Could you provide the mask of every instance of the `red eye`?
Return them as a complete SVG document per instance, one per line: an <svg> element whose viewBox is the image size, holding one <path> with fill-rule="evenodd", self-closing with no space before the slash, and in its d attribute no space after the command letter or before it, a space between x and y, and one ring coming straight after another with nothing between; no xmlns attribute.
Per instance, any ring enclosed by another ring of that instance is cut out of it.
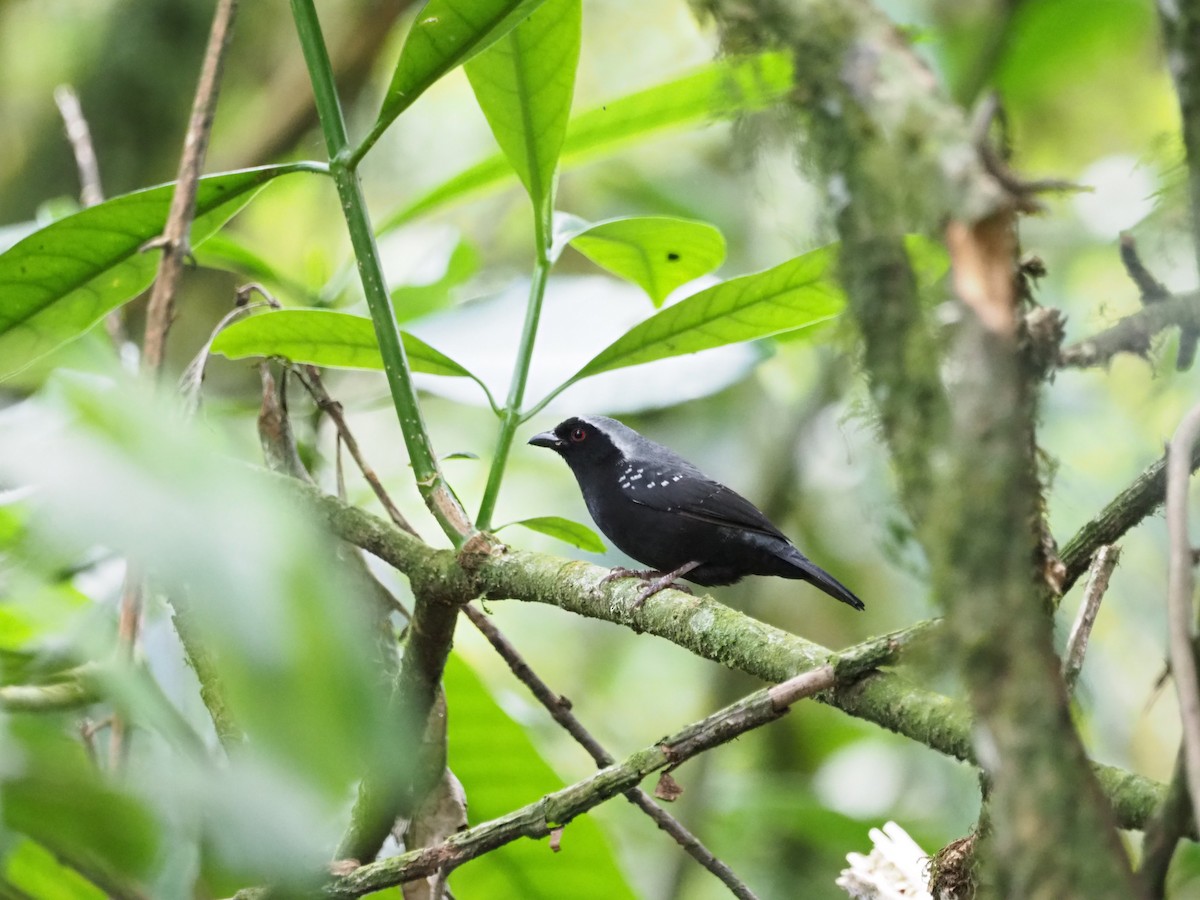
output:
<svg viewBox="0 0 1200 900"><path fill-rule="evenodd" d="M575 427L570 434L570 438L572 441L577 443L585 440L587 436L587 431L581 427Z"/></svg>

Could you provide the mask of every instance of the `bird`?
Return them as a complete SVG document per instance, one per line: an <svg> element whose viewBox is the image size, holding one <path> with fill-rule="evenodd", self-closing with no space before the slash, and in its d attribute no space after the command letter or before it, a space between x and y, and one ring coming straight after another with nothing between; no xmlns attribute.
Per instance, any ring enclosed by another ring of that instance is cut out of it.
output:
<svg viewBox="0 0 1200 900"><path fill-rule="evenodd" d="M621 551L651 569L640 571L617 566L604 580L634 576L646 581L634 605L639 608L649 597L682 579L704 587L732 584L751 574L805 580L830 596L861 611L865 604L838 580L809 560L760 510L734 490L714 480L678 454L612 418L592 415L567 418L552 430L534 435L527 443L556 451L572 470L594 523Z"/></svg>

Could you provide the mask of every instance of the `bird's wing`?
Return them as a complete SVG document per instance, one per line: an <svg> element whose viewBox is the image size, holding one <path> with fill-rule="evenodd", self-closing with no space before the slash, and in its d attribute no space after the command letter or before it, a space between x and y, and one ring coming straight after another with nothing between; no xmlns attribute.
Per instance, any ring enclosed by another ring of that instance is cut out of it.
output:
<svg viewBox="0 0 1200 900"><path fill-rule="evenodd" d="M655 479L631 493L631 499L635 502L651 508L718 525L738 527L787 540L785 536L749 501L731 489L719 483L703 477L683 477L676 482L671 475L658 475Z"/></svg>

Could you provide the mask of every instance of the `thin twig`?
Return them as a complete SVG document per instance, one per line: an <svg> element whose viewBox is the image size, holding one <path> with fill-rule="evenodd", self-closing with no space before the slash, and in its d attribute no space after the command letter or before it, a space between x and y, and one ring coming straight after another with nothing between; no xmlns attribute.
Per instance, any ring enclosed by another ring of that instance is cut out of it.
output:
<svg viewBox="0 0 1200 900"><path fill-rule="evenodd" d="M143 365L145 373L155 379L161 370L167 336L171 322L174 296L188 251L187 237L193 220L197 185L210 134L222 68L238 0L218 0L183 148L177 180L163 234L155 243L164 249L149 301L143 344ZM119 613L118 642L131 653L139 634L145 586L144 573L131 566L127 574ZM110 764L117 765L125 753L125 724L121 716L114 717L110 743ZM181 639L190 660L197 650L182 633ZM187 618L176 614L176 627ZM206 685L211 692L215 685Z"/></svg>
<svg viewBox="0 0 1200 900"><path fill-rule="evenodd" d="M1200 809L1200 686L1197 682L1197 671L1193 640L1193 598L1194 588L1193 555L1188 530L1188 492L1193 448L1200 436L1200 404L1186 414L1169 444L1167 456L1167 482L1166 515L1169 532L1168 612L1170 663L1180 707L1186 778L1193 809Z"/></svg>
<svg viewBox="0 0 1200 900"><path fill-rule="evenodd" d="M1130 278L1138 288L1143 305L1160 302L1170 297L1170 292L1149 270L1142 261L1137 249L1135 239L1127 233L1121 233L1119 246L1121 259Z"/></svg>
<svg viewBox="0 0 1200 900"><path fill-rule="evenodd" d="M597 765L602 768L613 764L614 759L571 711L569 703L553 691L532 669L512 644L477 606L463 606L463 612L505 661L515 676L525 685L550 714L591 756ZM674 839L685 851L729 888L731 893L742 900L752 900L756 896L737 876L730 867L720 860L676 819L667 812L640 786L625 793L626 798L650 817L656 825Z"/></svg>
<svg viewBox="0 0 1200 900"><path fill-rule="evenodd" d="M1093 560L1083 598L1069 636L1063 659L1063 677L1069 693L1073 691L1082 667L1089 638L1102 600L1107 590L1110 578L1120 557L1120 547L1113 545L1103 545L1097 552Z"/></svg>
<svg viewBox="0 0 1200 900"><path fill-rule="evenodd" d="M174 296L189 251L188 236L193 219L198 182L210 136L225 57L237 8L237 0L218 0L186 135L171 206L162 235L151 244L162 247L163 254L149 300L143 352L145 370L155 376L162 365L167 335L171 324Z"/></svg>
<svg viewBox="0 0 1200 900"><path fill-rule="evenodd" d="M67 137L72 149L80 179L80 199L83 206L90 207L103 201L104 197L98 163L88 124L83 112L77 95L71 86L64 84L55 88L54 97L64 122Z"/></svg>
<svg viewBox="0 0 1200 900"><path fill-rule="evenodd" d="M408 522L387 493L372 467L366 462L356 439L346 423L342 406L329 395L324 386L318 368L313 365L296 369L301 381L310 393L320 409L332 419L342 442L351 455L381 504L394 524L403 530L419 538L418 534Z"/></svg>
<svg viewBox="0 0 1200 900"><path fill-rule="evenodd" d="M504 816L458 833L439 845L413 851L364 866L325 887L326 897L354 897L417 878L425 877L445 867L451 868L521 837L541 838L601 803L631 789L650 773L674 766L698 754L732 740L785 714L792 704L832 687L836 680L832 666L824 666L777 685L756 692L658 742L635 753L617 765L609 766L585 779Z"/></svg>

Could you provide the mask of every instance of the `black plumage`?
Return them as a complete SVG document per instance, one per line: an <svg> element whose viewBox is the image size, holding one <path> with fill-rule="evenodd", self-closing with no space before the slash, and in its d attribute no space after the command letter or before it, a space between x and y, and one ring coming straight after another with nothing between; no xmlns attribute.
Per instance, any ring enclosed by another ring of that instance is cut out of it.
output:
<svg viewBox="0 0 1200 900"><path fill-rule="evenodd" d="M614 577L634 574L651 580L639 596L639 603L680 577L702 586L730 585L747 575L770 575L807 581L827 594L861 611L865 605L848 588L809 560L754 505L733 490L713 480L677 454L609 417L589 416L568 418L553 430L535 435L528 443L555 450L568 463L577 480L590 513L599 529L623 552L654 571L634 573L624 569L614 570Z"/></svg>

